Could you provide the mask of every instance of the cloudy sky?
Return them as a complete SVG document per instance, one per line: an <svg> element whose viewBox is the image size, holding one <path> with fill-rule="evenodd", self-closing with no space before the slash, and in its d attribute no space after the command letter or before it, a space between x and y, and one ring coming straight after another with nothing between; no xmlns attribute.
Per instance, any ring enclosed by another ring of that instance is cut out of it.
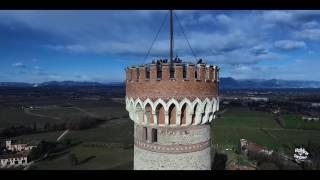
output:
<svg viewBox="0 0 320 180"><path fill-rule="evenodd" d="M65 80L111 82L124 81L124 67L150 62L157 57L167 58L169 54L169 22L168 11L103 11L0 11L0 81L39 82L55 80L60 81ZM289 80L320 80L320 11L229 11L176 11L176 14L197 58L202 58L208 63L220 65L222 77L232 77L238 79L248 78L253 79L269 79L273 78ZM195 58L186 41L176 18L175 21L175 54L187 61L196 62ZM146 55L163 21L164 23L157 39L151 49L148 57Z"/></svg>

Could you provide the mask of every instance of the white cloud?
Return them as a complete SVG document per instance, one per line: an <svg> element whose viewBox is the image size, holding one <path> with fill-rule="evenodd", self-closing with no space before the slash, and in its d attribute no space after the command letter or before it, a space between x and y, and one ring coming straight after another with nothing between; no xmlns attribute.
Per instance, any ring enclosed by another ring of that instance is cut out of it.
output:
<svg viewBox="0 0 320 180"><path fill-rule="evenodd" d="M312 21L310 21L303 24L302 27L308 29L312 28L316 28L320 26L319 25L318 21L314 20Z"/></svg>
<svg viewBox="0 0 320 180"><path fill-rule="evenodd" d="M267 46L265 45L257 45L252 48L253 53L257 55L268 54L269 52L269 50Z"/></svg>
<svg viewBox="0 0 320 180"><path fill-rule="evenodd" d="M213 23L215 19L214 18L211 14L205 14L201 16L198 18L199 23Z"/></svg>
<svg viewBox="0 0 320 180"><path fill-rule="evenodd" d="M24 68L28 67L24 64L20 62L18 62L11 65L17 68Z"/></svg>
<svg viewBox="0 0 320 180"><path fill-rule="evenodd" d="M229 24L231 22L231 18L228 16L224 14L220 14L216 16L217 19L219 23L224 24Z"/></svg>
<svg viewBox="0 0 320 180"><path fill-rule="evenodd" d="M289 23L293 22L294 17L293 14L287 11L284 11L275 10L271 11L264 11L262 15L263 19L270 22L283 23Z"/></svg>
<svg viewBox="0 0 320 180"><path fill-rule="evenodd" d="M32 67L36 70L40 70L42 68L39 66L34 66Z"/></svg>
<svg viewBox="0 0 320 180"><path fill-rule="evenodd" d="M282 50L291 50L296 49L305 48L306 46L305 42L301 41L284 40L283 40L279 40L274 43L274 46Z"/></svg>
<svg viewBox="0 0 320 180"><path fill-rule="evenodd" d="M299 32L295 32L295 36L299 38L301 38L309 40L320 40L320 29L307 29L303 30Z"/></svg>

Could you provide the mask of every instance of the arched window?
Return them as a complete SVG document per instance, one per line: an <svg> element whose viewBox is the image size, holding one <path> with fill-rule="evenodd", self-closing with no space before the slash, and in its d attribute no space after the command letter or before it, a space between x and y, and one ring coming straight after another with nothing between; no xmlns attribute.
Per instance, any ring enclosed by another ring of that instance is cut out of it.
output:
<svg viewBox="0 0 320 180"><path fill-rule="evenodd" d="M197 103L194 107L193 111L192 120L191 124L195 124L196 111L198 106L198 105Z"/></svg>
<svg viewBox="0 0 320 180"><path fill-rule="evenodd" d="M180 121L182 125L185 125L186 124L187 114L187 103L183 104L183 105L181 109L181 121Z"/></svg>
<svg viewBox="0 0 320 180"><path fill-rule="evenodd" d="M148 122L152 124L154 123L153 118L152 112L152 108L150 104L148 103L145 107L145 112L146 122Z"/></svg>
<svg viewBox="0 0 320 180"><path fill-rule="evenodd" d="M143 111L142 107L140 103L137 103L136 108L135 115L136 113L136 118L137 122L143 122L144 118L143 117Z"/></svg>
<svg viewBox="0 0 320 180"><path fill-rule="evenodd" d="M171 125L172 124L176 124L176 108L175 104L171 104L169 108L169 124Z"/></svg>
<svg viewBox="0 0 320 180"><path fill-rule="evenodd" d="M165 111L163 105L160 103L159 103L156 108L156 112L158 124L162 124L161 125L165 124L165 114L164 116Z"/></svg>
<svg viewBox="0 0 320 180"><path fill-rule="evenodd" d="M203 113L201 113L201 117L200 118L202 123L204 120L205 114L206 114L205 110L207 109L208 105L208 103L206 103L203 110Z"/></svg>

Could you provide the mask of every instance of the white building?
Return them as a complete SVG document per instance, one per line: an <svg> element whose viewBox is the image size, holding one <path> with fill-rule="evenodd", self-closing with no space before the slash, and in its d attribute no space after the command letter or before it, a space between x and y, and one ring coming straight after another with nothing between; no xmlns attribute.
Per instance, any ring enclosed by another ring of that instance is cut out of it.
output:
<svg viewBox="0 0 320 180"><path fill-rule="evenodd" d="M10 151L15 151L19 152L24 151L29 151L33 148L37 146L32 146L25 144L13 144L11 140L7 140L6 143L6 149Z"/></svg>
<svg viewBox="0 0 320 180"><path fill-rule="evenodd" d="M24 166L28 164L27 155L27 153L21 153L19 154L12 154L4 155L0 155L0 168L4 168L12 166Z"/></svg>
<svg viewBox="0 0 320 180"><path fill-rule="evenodd" d="M309 121L315 121L316 122L320 120L320 117L308 117L304 116L303 115L302 120Z"/></svg>
<svg viewBox="0 0 320 180"><path fill-rule="evenodd" d="M259 101L268 102L269 100L269 98L267 97L246 97L245 99L253 101Z"/></svg>
<svg viewBox="0 0 320 180"><path fill-rule="evenodd" d="M311 107L320 107L320 103L311 103Z"/></svg>

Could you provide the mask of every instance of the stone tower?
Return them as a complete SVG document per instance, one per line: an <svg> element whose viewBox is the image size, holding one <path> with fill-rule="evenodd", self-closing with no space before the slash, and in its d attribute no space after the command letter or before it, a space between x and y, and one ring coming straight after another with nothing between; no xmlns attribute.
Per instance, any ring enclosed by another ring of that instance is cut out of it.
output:
<svg viewBox="0 0 320 180"><path fill-rule="evenodd" d="M202 63L183 63L180 61L172 61L168 64L165 60L143 65L137 67L130 67L126 68L126 108L129 113L130 119L134 120L134 170L211 170L211 129L210 123L215 117L215 113L219 108L219 99L218 95L219 79L219 69L215 66Z"/></svg>

